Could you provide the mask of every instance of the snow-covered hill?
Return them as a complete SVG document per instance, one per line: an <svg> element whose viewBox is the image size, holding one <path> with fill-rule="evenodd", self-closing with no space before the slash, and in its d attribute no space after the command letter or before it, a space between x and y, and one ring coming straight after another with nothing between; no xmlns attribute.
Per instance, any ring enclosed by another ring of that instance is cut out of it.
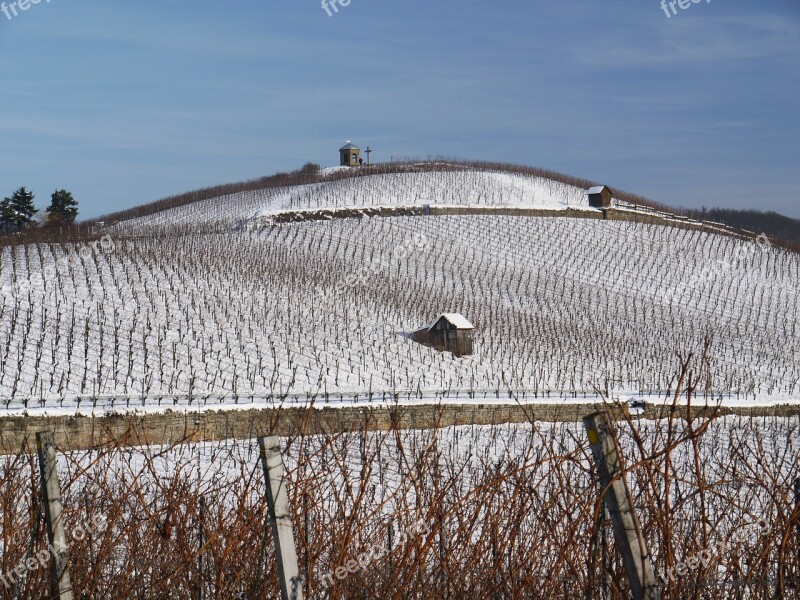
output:
<svg viewBox="0 0 800 600"><path fill-rule="evenodd" d="M328 208L383 207L416 205L483 206L519 206L552 210L589 209L584 189L544 178L518 174L458 169L453 171L416 172L381 174L365 177L355 177L287 188L267 189L237 193L179 207L125 222L124 227L139 228L157 226L216 222L239 224L248 222L286 210Z"/></svg>
<svg viewBox="0 0 800 600"><path fill-rule="evenodd" d="M586 208L582 190L556 182L507 174L456 170L355 178L288 189L244 193L196 203L118 225L96 244L64 246L53 244L3 247L0 262L0 400L7 409L114 406L197 404L268 397L332 402L358 394L381 398L399 390L409 399L449 391L451 396L506 397L509 387L528 398L581 397L598 386L656 397L674 389L677 354L694 353L694 374L703 377L698 389L724 395L724 402L800 401L800 257L757 239L749 240L661 225L564 217L436 216L348 219L287 224L250 230L239 226L281 209L426 204ZM476 325L474 355L458 359L412 342L403 335L443 312L460 312ZM203 226L211 222L233 225L210 234ZM710 341L709 361L700 362L705 339Z"/></svg>

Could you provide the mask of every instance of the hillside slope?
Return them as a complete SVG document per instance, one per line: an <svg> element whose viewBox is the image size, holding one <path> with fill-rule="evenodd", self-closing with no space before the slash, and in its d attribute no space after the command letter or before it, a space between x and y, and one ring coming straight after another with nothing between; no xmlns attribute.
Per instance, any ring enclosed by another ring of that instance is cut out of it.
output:
<svg viewBox="0 0 800 600"><path fill-rule="evenodd" d="M449 171L418 172L379 174L367 177L350 177L319 183L245 191L188 204L144 216L123 221L120 225L123 231L160 226L191 225L206 226L211 223L234 226L252 223L284 210L422 205L472 206L517 206L552 210L589 209L583 188L545 178L511 173L464 170Z"/></svg>
<svg viewBox="0 0 800 600"><path fill-rule="evenodd" d="M425 398L436 392L502 396L508 388L539 397L568 397L590 393L596 385L656 397L674 391L677 354L694 353L693 372L701 381L699 389L725 395L725 402L781 402L800 399L800 314L800 255L755 241L653 224L568 218L488 216L434 216L350 219L274 225L262 222L265 214L291 207L402 205L408 201L470 205L540 205L556 210L580 206L579 191L561 183L461 171L403 176L377 176L295 188L250 192L199 202L119 224L95 245L34 244L3 248L0 260L0 398L8 409L141 405L230 402L247 397L331 400L332 395L403 393ZM403 335L442 312L461 312L476 325L475 355L458 359L411 342ZM706 339L710 345L708 361L699 362ZM207 231L210 221L226 225Z"/></svg>

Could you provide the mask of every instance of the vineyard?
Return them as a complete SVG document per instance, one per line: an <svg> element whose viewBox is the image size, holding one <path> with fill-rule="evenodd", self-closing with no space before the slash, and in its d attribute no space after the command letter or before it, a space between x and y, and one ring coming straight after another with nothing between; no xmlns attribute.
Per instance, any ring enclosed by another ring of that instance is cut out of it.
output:
<svg viewBox="0 0 800 600"><path fill-rule="evenodd" d="M281 440L302 581L308 598L630 598L610 528L598 506L599 493L583 430L579 424L530 424L301 436ZM76 597L100 600L119 598L276 598L278 586L271 538L264 530L266 507L255 439L225 442L137 448L103 447L90 451L61 454L59 465L71 557L70 566ZM792 488L800 455L800 423L795 419L667 419L660 421L625 421L616 426L628 467L627 478L650 550L663 598L789 598L798 593L797 516ZM0 524L2 528L1 599L41 597L47 590L46 569L36 568L13 575L14 568L47 547L45 532L40 520L35 458L20 453L0 459ZM358 567L331 575L358 557Z"/></svg>
<svg viewBox="0 0 800 600"><path fill-rule="evenodd" d="M123 230L137 229L188 224L207 227L210 223L247 226L258 225L262 218L283 210L355 207L402 206L422 204L460 206L515 206L562 210L568 207L589 210L584 188L539 176L470 170L444 171L376 174L368 177L345 177L327 182L284 187L268 188L231 194L165 210L143 217L126 220L118 226ZM333 170L330 174L335 175L339 171Z"/></svg>
<svg viewBox="0 0 800 600"><path fill-rule="evenodd" d="M278 211L299 208L419 204L510 205L588 209L579 187L530 175L460 170L345 178L295 187L248 191L183 205L107 227L88 242L5 245L0 252L0 402L7 411L208 404L267 401L335 402L358 397L364 401L403 393L407 398L499 396L507 389L522 391L526 400L596 396L596 389L659 400L674 393L676 353L693 353L703 399L710 403L776 403L800 397L800 315L800 255L758 241L647 223L590 219L477 215L371 218L278 224L268 218ZM409 341L406 334L443 312L460 312L476 325L474 355L458 358Z"/></svg>
<svg viewBox="0 0 800 600"><path fill-rule="evenodd" d="M0 248L0 409L8 427L0 453L0 600L45 597L50 537L42 516L47 485L40 487L35 454L23 439L28 416L45 418L61 441L72 420L92 429L89 444L61 448L57 457L73 593L80 599L278 598L279 578L258 445L249 435L205 443L197 410L278 407L333 408L314 434L294 421L280 440L300 581L306 598L630 598L631 593L608 501L600 502L602 472L582 424L540 422L528 410L571 403L603 405L623 419L614 424L628 488L663 599L791 598L799 595L800 420L793 416L723 417L714 407L791 404L800 399L800 255L771 243L766 236L693 222L625 193L615 195L615 217L588 206L581 181L533 171L439 164L390 170L301 172L176 197L92 223L84 237L19 237ZM398 405L450 403L515 405L524 423L460 426L397 425ZM458 357L412 341L411 333L443 313L459 313L475 326L471 354ZM113 436L101 422L134 420L149 411L159 429L175 415L180 438L160 447ZM347 419L345 407L379 404L388 414L385 431ZM660 412L644 412L625 400L659 405Z"/></svg>

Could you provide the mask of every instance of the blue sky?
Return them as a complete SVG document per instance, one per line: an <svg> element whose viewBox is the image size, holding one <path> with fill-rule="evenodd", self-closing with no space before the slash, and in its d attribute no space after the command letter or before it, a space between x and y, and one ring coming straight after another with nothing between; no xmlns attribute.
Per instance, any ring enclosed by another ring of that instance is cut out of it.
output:
<svg viewBox="0 0 800 600"><path fill-rule="evenodd" d="M308 161L335 165L338 147L346 140L374 148L375 162L398 156L442 155L535 165L591 179L677 206L751 207L800 217L800 5L797 0L705 0L667 18L658 0L624 2L515 0L446 2L353 0L330 18L317 0L211 2L206 0L151 1L44 0L9 19L0 11L0 197L23 185L36 191L38 206L45 207L54 188L68 188L80 202L84 219L203 186L240 180L295 168Z"/></svg>

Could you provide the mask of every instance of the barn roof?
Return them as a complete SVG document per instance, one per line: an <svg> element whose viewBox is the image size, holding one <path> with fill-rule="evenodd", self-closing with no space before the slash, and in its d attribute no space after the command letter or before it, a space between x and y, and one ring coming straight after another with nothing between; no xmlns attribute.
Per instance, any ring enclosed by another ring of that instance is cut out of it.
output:
<svg viewBox="0 0 800 600"><path fill-rule="evenodd" d="M601 192L608 187L604 185L599 185L601 186L594 186L587 190L586 194L596 194L603 193Z"/></svg>
<svg viewBox="0 0 800 600"><path fill-rule="evenodd" d="M450 323L458 329L474 329L474 326L464 317L458 313L443 313L432 322L428 327L428 329L432 328L440 319L444 318Z"/></svg>
<svg viewBox="0 0 800 600"><path fill-rule="evenodd" d="M347 142L346 145L341 148L340 147L340 151L345 150L360 150L360 148L356 146L349 142Z"/></svg>

